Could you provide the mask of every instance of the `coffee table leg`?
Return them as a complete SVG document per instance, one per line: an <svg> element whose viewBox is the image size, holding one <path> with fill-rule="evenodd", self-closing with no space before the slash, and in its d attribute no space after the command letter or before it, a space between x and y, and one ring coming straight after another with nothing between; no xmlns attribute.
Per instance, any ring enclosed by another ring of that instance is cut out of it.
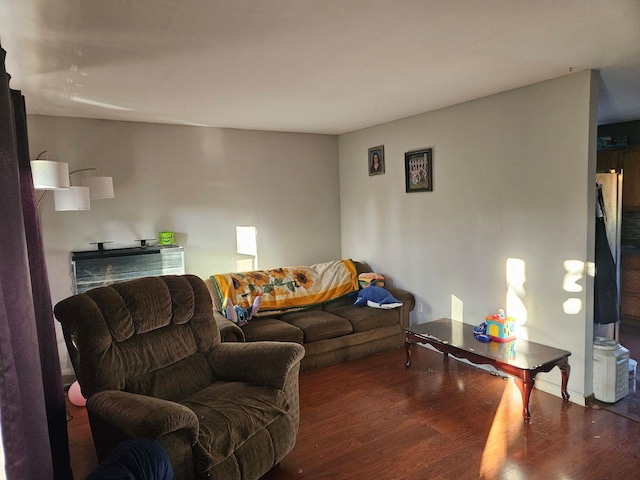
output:
<svg viewBox="0 0 640 480"><path fill-rule="evenodd" d="M567 390L567 386L570 373L570 366L567 358L564 358L562 362L557 365L561 371L562 378L561 379L561 392L564 403L569 402L569 395Z"/></svg>
<svg viewBox="0 0 640 480"><path fill-rule="evenodd" d="M411 342L407 339L405 339L405 345L406 359L405 368L409 368L411 364L411 353L410 349L412 342Z"/></svg>
<svg viewBox="0 0 640 480"><path fill-rule="evenodd" d="M522 371L520 377L515 377L515 381L521 393L523 406L523 415L525 423L529 423L530 419L529 405L530 395L534 385L534 377L527 371Z"/></svg>

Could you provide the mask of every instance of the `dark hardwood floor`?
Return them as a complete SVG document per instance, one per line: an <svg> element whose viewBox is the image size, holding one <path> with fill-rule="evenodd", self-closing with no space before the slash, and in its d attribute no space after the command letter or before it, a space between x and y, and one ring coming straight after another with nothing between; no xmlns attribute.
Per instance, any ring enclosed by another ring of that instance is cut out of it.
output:
<svg viewBox="0 0 640 480"><path fill-rule="evenodd" d="M415 346L412 367L405 370L404 348L301 374L300 379L301 422L296 447L281 463L264 476L262 480L317 479L489 479L637 479L640 468L640 423L597 407L563 403L560 398L535 389L530 397L531 423L526 425L522 422L520 393L513 382L451 359L445 363L441 354ZM96 464L85 409L69 405L69 429L72 465L76 480L83 479Z"/></svg>
<svg viewBox="0 0 640 480"><path fill-rule="evenodd" d="M66 401L67 407L67 423L71 464L74 480L84 480L89 473L96 467L98 463L94 448L85 407L78 407L71 404L67 397Z"/></svg>
<svg viewBox="0 0 640 480"><path fill-rule="evenodd" d="M626 323L623 321L620 326L619 335L620 343L630 351L630 357L637 360L640 359L640 326L630 323Z"/></svg>

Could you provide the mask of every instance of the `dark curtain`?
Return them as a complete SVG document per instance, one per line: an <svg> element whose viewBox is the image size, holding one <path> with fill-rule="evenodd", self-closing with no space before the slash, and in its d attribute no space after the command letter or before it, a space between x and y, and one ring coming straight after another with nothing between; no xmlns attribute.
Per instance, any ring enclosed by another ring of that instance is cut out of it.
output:
<svg viewBox="0 0 640 480"><path fill-rule="evenodd" d="M38 479L72 480L69 456L65 401L60 369L48 281L35 196L30 169L24 100L20 93L9 88L9 77L5 68L5 51L0 47L0 202L0 361L0 413L2 440L5 456L5 472L9 480Z"/></svg>

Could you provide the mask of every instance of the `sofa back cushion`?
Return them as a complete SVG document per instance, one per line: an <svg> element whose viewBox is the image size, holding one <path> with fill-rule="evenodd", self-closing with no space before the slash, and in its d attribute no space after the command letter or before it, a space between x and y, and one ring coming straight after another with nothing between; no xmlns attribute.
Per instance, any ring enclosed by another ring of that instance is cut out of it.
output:
<svg viewBox="0 0 640 480"><path fill-rule="evenodd" d="M207 353L220 342L219 332L213 318L211 298L202 280L194 275L147 277L95 289L66 299L57 304L54 311L57 319L62 323L65 340L83 395L87 398L99 391L113 389L148 395L175 401L182 400L215 380L206 360Z"/></svg>

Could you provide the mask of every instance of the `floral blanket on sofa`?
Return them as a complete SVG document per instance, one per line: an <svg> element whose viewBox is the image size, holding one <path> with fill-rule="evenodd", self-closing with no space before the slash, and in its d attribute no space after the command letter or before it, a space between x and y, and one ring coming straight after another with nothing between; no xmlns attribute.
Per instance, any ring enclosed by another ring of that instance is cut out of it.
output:
<svg viewBox="0 0 640 480"><path fill-rule="evenodd" d="M237 273L216 274L211 277L215 284L222 303L227 298L231 299L234 304L249 308L256 296L262 296L260 311L264 313L293 308L306 307L321 304L357 290L359 288L356 268L353 262L347 259L317 264L310 266L297 266Z"/></svg>

